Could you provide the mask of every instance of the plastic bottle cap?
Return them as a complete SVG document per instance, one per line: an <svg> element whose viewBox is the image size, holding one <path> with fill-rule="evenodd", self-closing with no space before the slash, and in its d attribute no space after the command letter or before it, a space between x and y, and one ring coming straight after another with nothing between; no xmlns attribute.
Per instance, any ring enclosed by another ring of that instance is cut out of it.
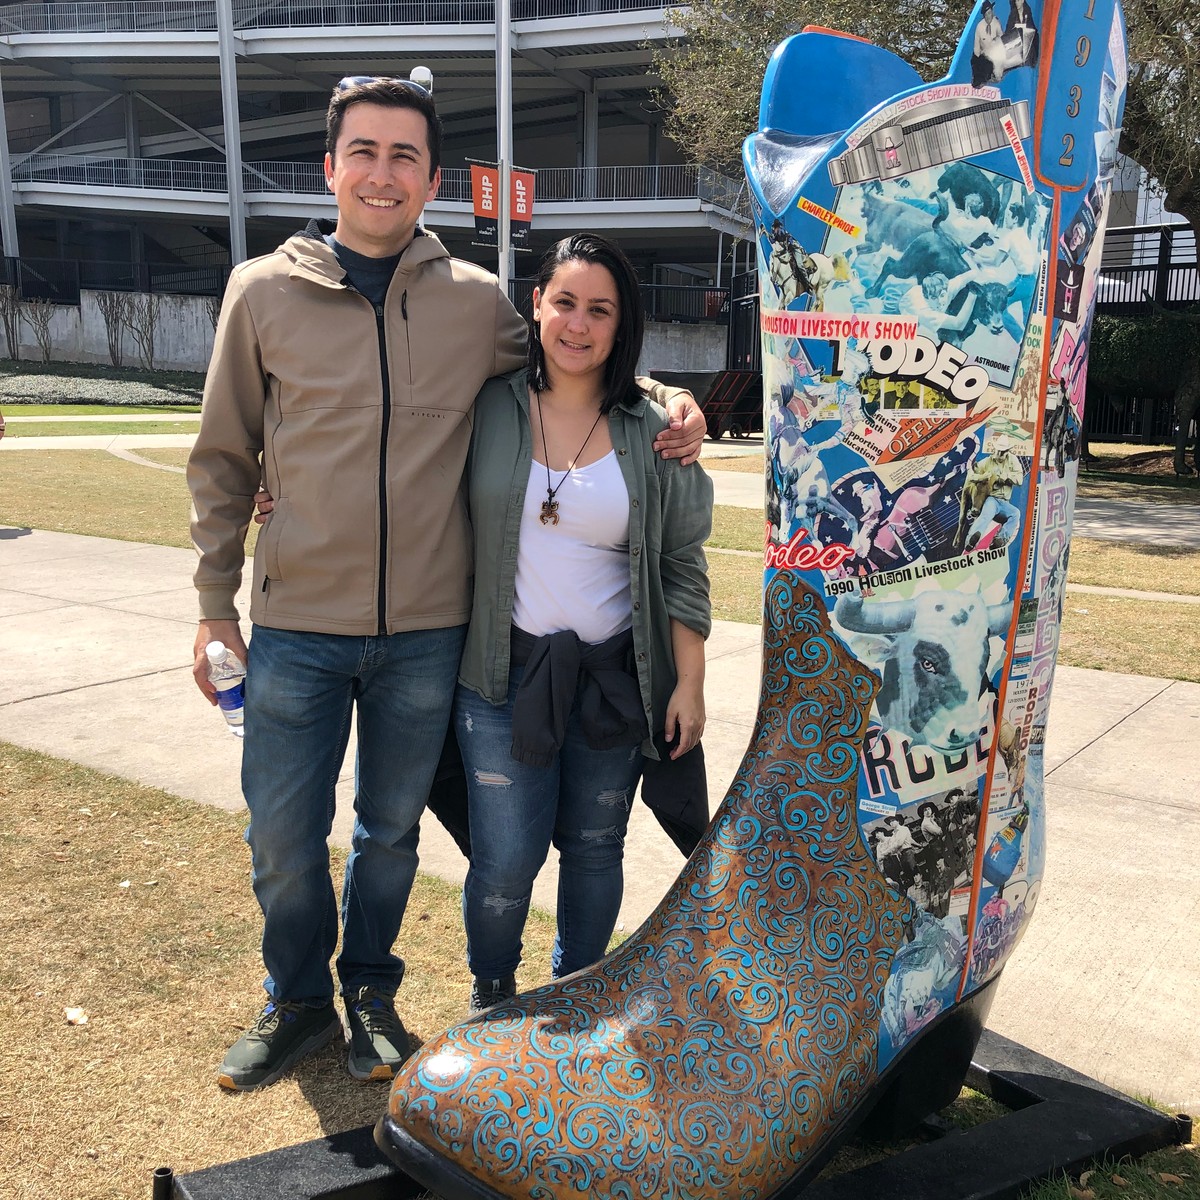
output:
<svg viewBox="0 0 1200 1200"><path fill-rule="evenodd" d="M217 640L208 643L206 647L206 654L210 663L218 664L224 661L227 653L227 649L224 643Z"/></svg>

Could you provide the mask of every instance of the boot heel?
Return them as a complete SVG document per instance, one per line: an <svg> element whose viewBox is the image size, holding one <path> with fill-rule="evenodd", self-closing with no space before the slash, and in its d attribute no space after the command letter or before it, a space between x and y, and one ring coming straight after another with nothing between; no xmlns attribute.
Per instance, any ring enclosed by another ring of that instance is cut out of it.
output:
<svg viewBox="0 0 1200 1200"><path fill-rule="evenodd" d="M873 1140L890 1140L908 1133L926 1117L953 1103L962 1088L996 990L999 975L935 1021L896 1062L880 1081L878 1098L873 1103L859 1130L862 1135Z"/></svg>

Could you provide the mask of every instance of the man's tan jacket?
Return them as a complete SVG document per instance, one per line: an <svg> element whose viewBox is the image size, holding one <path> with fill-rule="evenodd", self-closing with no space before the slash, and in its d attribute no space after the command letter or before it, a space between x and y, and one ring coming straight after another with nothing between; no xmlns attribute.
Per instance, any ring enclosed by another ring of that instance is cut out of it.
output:
<svg viewBox="0 0 1200 1200"><path fill-rule="evenodd" d="M329 245L315 232L293 236L274 253L237 266L228 283L206 384L201 429L187 468L193 503L192 535L200 557L195 579L203 619L237 619L234 599L241 581L244 541L261 479L276 501L256 545L250 617L257 624L280 629L353 635L448 627L466 622L470 612L471 539L461 484L475 396L487 378L513 370L523 362L527 326L486 270L452 258L435 236L421 232L404 251L381 309L349 287Z"/></svg>

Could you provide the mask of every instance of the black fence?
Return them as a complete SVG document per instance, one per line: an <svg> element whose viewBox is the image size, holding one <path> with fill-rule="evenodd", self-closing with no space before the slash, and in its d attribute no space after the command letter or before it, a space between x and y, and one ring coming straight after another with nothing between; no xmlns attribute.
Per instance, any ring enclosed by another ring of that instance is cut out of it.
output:
<svg viewBox="0 0 1200 1200"><path fill-rule="evenodd" d="M1141 397L1109 394L1089 387L1084 416L1085 431L1090 442L1138 442L1151 445L1165 445L1174 443L1176 421L1173 397Z"/></svg>
<svg viewBox="0 0 1200 1200"><path fill-rule="evenodd" d="M33 257L4 257L3 283L16 288L22 300L47 300L56 304L79 306L81 290L114 291L212 296L222 296L230 268L223 265L187 266L176 263L149 263L135 264L112 261L65 260Z"/></svg>
<svg viewBox="0 0 1200 1200"><path fill-rule="evenodd" d="M1128 316L1148 313L1156 305L1167 308L1177 308L1200 303L1200 273L1198 269L1196 237L1190 226L1183 224L1117 227L1107 230L1097 293L1097 312L1117 316Z"/></svg>

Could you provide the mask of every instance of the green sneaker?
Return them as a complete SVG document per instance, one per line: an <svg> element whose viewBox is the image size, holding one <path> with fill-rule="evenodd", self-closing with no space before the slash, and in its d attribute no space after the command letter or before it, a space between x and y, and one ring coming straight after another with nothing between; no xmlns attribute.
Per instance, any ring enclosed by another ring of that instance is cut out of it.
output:
<svg viewBox="0 0 1200 1200"><path fill-rule="evenodd" d="M354 1078L362 1080L391 1080L397 1069L412 1052L406 1029L396 1013L392 995L371 986L364 986L344 996L349 1037L348 1070Z"/></svg>
<svg viewBox="0 0 1200 1200"><path fill-rule="evenodd" d="M230 1090L251 1090L273 1083L304 1057L324 1046L341 1031L341 1023L332 1002L318 1008L296 1003L268 1001L252 1027L231 1047L219 1069L218 1084Z"/></svg>

